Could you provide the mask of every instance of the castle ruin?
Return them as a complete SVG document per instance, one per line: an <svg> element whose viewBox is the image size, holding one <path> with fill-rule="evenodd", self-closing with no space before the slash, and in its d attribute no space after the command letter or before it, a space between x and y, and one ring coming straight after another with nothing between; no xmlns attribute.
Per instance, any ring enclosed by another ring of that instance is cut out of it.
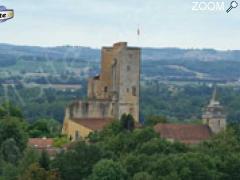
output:
<svg viewBox="0 0 240 180"><path fill-rule="evenodd" d="M140 48L132 47L128 47L126 42L120 42L113 45L113 47L103 47L101 51L101 71L100 75L93 77L88 80L88 101L82 101L80 100L72 103L66 108L63 129L63 133L74 139L76 139L81 136L83 137L88 135L87 134L95 128L91 126L98 126L99 129L113 119L119 119L124 113L132 115L137 124L139 121L139 107L140 85L140 74L141 52Z"/></svg>

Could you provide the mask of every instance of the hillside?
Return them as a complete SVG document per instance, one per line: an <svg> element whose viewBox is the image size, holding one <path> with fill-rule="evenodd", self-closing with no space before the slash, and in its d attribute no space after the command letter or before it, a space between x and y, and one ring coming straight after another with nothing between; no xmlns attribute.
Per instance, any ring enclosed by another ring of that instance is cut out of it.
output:
<svg viewBox="0 0 240 180"><path fill-rule="evenodd" d="M237 81L240 77L240 72L238 67L240 66L240 51L219 51L212 49L190 49L168 48L143 48L142 53L142 61L143 59L142 67L143 73L142 71L143 78L152 78L160 80L179 81L220 81L224 82L229 81ZM99 70L100 50L87 47L75 46L43 47L21 46L17 46L6 44L0 44L0 73L10 71L14 74L19 75L20 72L27 72L32 73L41 72L53 74L53 73L60 74L67 71L69 73L74 73L82 71L82 75L85 77L91 74L97 74Z"/></svg>
<svg viewBox="0 0 240 180"><path fill-rule="evenodd" d="M226 84L221 93L223 103L231 114L230 120L235 121L239 121L238 114L238 99L240 79L240 51L221 51L206 49L202 50L169 48L143 48L142 53L142 84L141 88L142 100L141 104L143 116L154 114L164 115L179 120L199 119L201 115L201 109L207 104L212 92L212 88L195 82L202 82L205 84L209 82ZM26 118L34 122L37 118L53 117L59 121L62 121L65 105L75 99L85 98L86 94L87 78L94 75L98 74L100 69L100 50L87 47L75 47L67 46L46 48L40 47L18 46L0 44L0 102L6 101L6 92L12 96L7 96L8 100L12 101L20 106ZM227 88L234 83L235 86Z"/></svg>

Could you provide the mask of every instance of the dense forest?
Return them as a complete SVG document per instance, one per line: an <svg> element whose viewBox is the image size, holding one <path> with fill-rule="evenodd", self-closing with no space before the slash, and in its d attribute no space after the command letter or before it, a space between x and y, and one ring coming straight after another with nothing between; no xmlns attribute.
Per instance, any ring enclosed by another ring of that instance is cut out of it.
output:
<svg viewBox="0 0 240 180"><path fill-rule="evenodd" d="M3 180L105 180L157 180L216 180L231 180L240 178L239 168L240 164L240 129L239 125L230 125L226 131L214 136L210 139L197 145L185 145L178 142L173 142L167 141L154 132L152 126L158 122L166 122L166 119L157 118L160 121L152 121L152 123L150 118L144 127L138 128L134 128L132 115L124 116L119 121L115 121L101 131L90 134L86 140L81 140L70 145L67 151L64 151L52 158L44 151L40 152L33 149L27 146L27 141L28 137L40 137L47 134L51 137L61 138L58 133L58 125L55 123L48 124L49 121L42 120L32 125L28 124L23 117L20 110L9 104L3 104L0 109L0 179ZM63 144L69 142L65 141ZM33 133L34 131L39 133Z"/></svg>
<svg viewBox="0 0 240 180"><path fill-rule="evenodd" d="M186 85L182 86L162 84L154 81L145 83L147 84L142 87L141 94L141 109L143 116L154 115L161 115L166 116L170 119L178 121L190 121L197 120L201 119L201 116L204 109L208 104L212 96L213 88L203 84L199 85ZM229 122L240 122L240 95L240 87L220 86L217 91L217 98L225 108L226 114L227 112Z"/></svg>

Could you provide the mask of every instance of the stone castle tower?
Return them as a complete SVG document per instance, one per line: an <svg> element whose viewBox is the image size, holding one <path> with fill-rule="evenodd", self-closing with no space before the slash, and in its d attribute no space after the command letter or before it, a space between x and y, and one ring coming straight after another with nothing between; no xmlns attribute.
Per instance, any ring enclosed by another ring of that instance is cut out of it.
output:
<svg viewBox="0 0 240 180"><path fill-rule="evenodd" d="M128 47L126 42L120 42L113 45L113 47L103 47L101 53L102 58L101 61L101 71L100 75L93 77L88 80L88 101L83 101L79 100L72 103L67 107L66 106L63 128L62 132L70 137L74 139L78 139L78 136L86 137L88 133L94 130L102 128L109 120L118 119L125 113L132 115L137 124L139 121L139 108L140 86L140 77L141 49L134 47Z"/></svg>
<svg viewBox="0 0 240 180"><path fill-rule="evenodd" d="M226 129L226 114L225 114L223 106L221 106L219 101L216 100L216 95L217 93L216 88L215 86L212 98L210 101L209 105L206 108L204 113L202 117L203 121L204 124L208 125L211 130L214 134L218 133L221 131Z"/></svg>
<svg viewBox="0 0 240 180"><path fill-rule="evenodd" d="M100 75L89 79L88 86L88 98L92 100L106 100L111 101L112 110L110 115L117 119L120 119L121 115L125 113L132 115L137 123L139 120L139 112L140 72L140 48L127 47L127 42L121 42L113 45L113 47L106 47L102 48L101 73Z"/></svg>

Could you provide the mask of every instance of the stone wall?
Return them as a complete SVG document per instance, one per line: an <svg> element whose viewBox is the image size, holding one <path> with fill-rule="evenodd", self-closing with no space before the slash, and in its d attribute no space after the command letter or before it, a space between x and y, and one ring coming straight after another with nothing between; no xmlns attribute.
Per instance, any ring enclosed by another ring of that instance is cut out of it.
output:
<svg viewBox="0 0 240 180"><path fill-rule="evenodd" d="M216 134L226 129L226 119L221 117L218 118L216 117L213 118L213 117L209 119L205 119L204 118L203 123L208 125L212 132Z"/></svg>
<svg viewBox="0 0 240 180"><path fill-rule="evenodd" d="M109 118L113 117L112 112L112 103L109 101L96 100L93 100L85 102L83 101L77 101L71 104L66 108L65 113L65 118L73 119L76 118Z"/></svg>
<svg viewBox="0 0 240 180"><path fill-rule="evenodd" d="M103 81L99 79L91 78L88 81L88 98L92 100L96 99L101 100L106 100L104 99L110 100L111 98L111 94L109 88L109 86Z"/></svg>
<svg viewBox="0 0 240 180"><path fill-rule="evenodd" d="M118 95L119 111L119 116L121 116L123 112L132 114L134 118L138 123L139 119L139 108L140 86L140 49L134 48L127 48L127 49L120 53L118 57L119 59L119 73L117 78L119 79Z"/></svg>
<svg viewBox="0 0 240 180"><path fill-rule="evenodd" d="M85 127L80 124L79 124L75 122L70 119L65 119L64 121L62 133L67 135L69 139L73 140L71 141L79 140L79 138L85 138L92 132L93 132L92 130ZM79 136L77 139L78 134Z"/></svg>

